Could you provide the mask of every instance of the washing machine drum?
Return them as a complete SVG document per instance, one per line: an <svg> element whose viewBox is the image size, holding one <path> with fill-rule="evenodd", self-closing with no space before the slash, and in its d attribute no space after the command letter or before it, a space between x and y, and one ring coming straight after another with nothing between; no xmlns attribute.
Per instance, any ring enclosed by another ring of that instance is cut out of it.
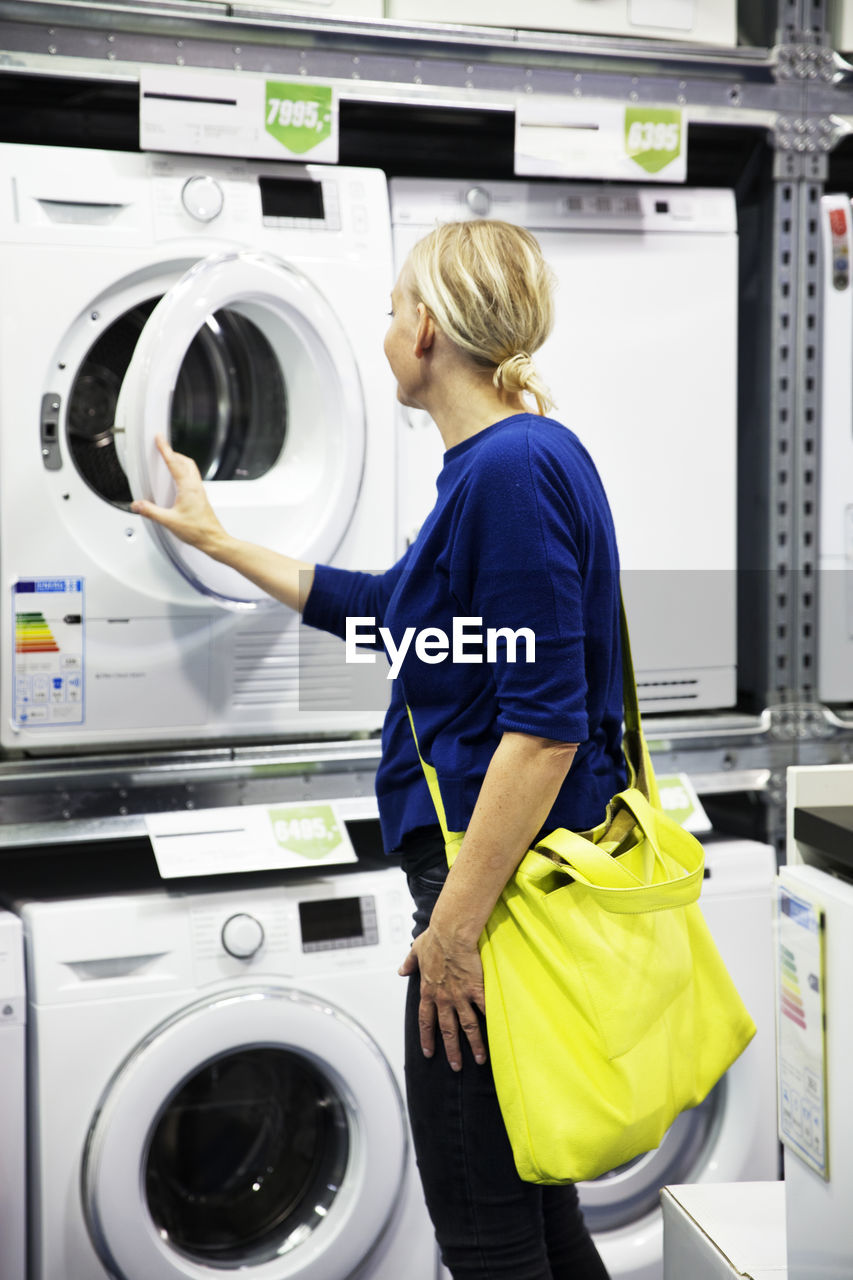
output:
<svg viewBox="0 0 853 1280"><path fill-rule="evenodd" d="M276 354L261 327L233 310L223 309L208 317L192 339L178 371L167 432L174 449L193 458L206 481L258 480L276 464L287 438L287 383ZM133 353L159 299L155 297L133 306L112 323L91 348L76 375L69 398L67 418L68 445L73 460L86 481L106 501L127 509L133 496L116 447L115 424L118 399Z"/></svg>
<svg viewBox="0 0 853 1280"><path fill-rule="evenodd" d="M126 508L136 496L170 506L175 487L154 443L158 433L197 463L212 504L230 533L312 563L331 560L345 533L357 503L365 455L365 409L357 363L349 339L329 302L302 272L268 255L224 252L199 261L161 295L135 300L100 335L81 362L71 388L66 415L66 434L70 456L89 487L107 502ZM269 602L266 594L238 574L180 542L159 525L146 526L173 564L194 589L225 604L254 605Z"/></svg>
<svg viewBox="0 0 853 1280"><path fill-rule="evenodd" d="M226 994L194 1005L161 1025L130 1055L113 1079L94 1117L85 1152L82 1182L86 1220L94 1246L110 1274L125 1280L174 1280L237 1273L246 1280L308 1280L347 1275L376 1246L392 1219L403 1182L407 1139L402 1099L389 1065L374 1042L343 1012L298 991L260 988Z"/></svg>

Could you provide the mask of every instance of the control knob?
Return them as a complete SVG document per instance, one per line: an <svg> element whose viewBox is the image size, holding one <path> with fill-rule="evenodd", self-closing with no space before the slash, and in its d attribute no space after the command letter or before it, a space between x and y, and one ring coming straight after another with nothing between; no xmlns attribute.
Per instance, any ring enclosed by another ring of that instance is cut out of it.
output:
<svg viewBox="0 0 853 1280"><path fill-rule="evenodd" d="M238 913L226 919L221 932L221 939L225 950L235 958L248 959L255 955L263 944L265 936L261 923L253 916L247 913Z"/></svg>
<svg viewBox="0 0 853 1280"><path fill-rule="evenodd" d="M212 177L199 175L187 179L181 191L181 200L185 209L195 220L205 223L211 222L221 213L224 203L224 196L220 186Z"/></svg>
<svg viewBox="0 0 853 1280"><path fill-rule="evenodd" d="M488 191L482 187L476 186L469 189L466 194L466 202L471 212L480 217L486 217L491 210L492 200Z"/></svg>

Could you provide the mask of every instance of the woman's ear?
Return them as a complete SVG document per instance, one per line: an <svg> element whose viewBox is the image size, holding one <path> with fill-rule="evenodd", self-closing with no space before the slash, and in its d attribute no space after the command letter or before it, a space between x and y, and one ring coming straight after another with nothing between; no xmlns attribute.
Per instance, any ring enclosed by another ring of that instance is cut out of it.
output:
<svg viewBox="0 0 853 1280"><path fill-rule="evenodd" d="M415 356L419 358L432 347L435 334L435 324L424 303L420 302L417 305L417 322L414 349Z"/></svg>

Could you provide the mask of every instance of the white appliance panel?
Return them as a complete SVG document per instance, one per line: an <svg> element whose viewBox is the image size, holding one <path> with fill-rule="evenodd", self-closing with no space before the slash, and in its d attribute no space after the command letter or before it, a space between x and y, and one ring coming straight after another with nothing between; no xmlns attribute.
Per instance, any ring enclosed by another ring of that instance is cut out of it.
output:
<svg viewBox="0 0 853 1280"><path fill-rule="evenodd" d="M512 0L429 0L386 0L387 16L409 20L493 26L529 30L539 29L611 36L651 38L734 46L737 42L736 0L598 0L594 5L585 0L530 0L522 8Z"/></svg>
<svg viewBox="0 0 853 1280"><path fill-rule="evenodd" d="M32 1088L32 1280L73 1274L76 1280L104 1280L109 1273L131 1280L211 1280L236 1267L247 1280L400 1280L436 1280L439 1262L409 1143L403 1096L402 1023L406 985L395 972L409 935L411 905L402 873L392 867L258 890L189 894L158 892L21 904L32 976L30 1006L35 1048ZM309 1153L297 1187L285 1186L286 1171L272 1158L251 1197L242 1167L226 1168L234 1149L264 1147L264 1131L295 1095L305 1121L292 1160ZM273 1207L291 1197L291 1209L254 1222L267 1179ZM268 1077L270 1094L253 1121L250 1099ZM206 1143L219 1154L217 1163L201 1160ZM225 1218L231 1225L231 1239L217 1226ZM233 1097L227 1092L229 1072L235 1074Z"/></svg>
<svg viewBox="0 0 853 1280"><path fill-rule="evenodd" d="M159 430L197 458L222 521L239 536L342 567L383 569L393 560L393 515L386 500L394 475L392 385L382 349L392 263L386 182L380 172L5 145L1 150L6 180L0 183L0 264L8 306L0 305L0 595L4 642L0 672L1 743L6 748L33 751L225 737L291 736L379 727L388 684L364 691L364 668L345 667L342 642L299 626L296 614L270 602L246 581L180 550L128 508L133 493L170 500L162 463L152 452L151 435ZM300 663L329 676L300 683Z"/></svg>
<svg viewBox="0 0 853 1280"><path fill-rule="evenodd" d="M535 233L556 276L554 331L535 357L556 403L552 414L575 431L590 452L602 476L616 521L641 710L652 712L728 707L736 700L736 512L737 236L732 192L635 188L556 183L459 183L398 179L391 182L395 253L398 271L412 245L437 222L485 215L525 225ZM434 479L443 459L440 437L425 414L401 409L398 481L398 551L411 541L434 499Z"/></svg>
<svg viewBox="0 0 853 1280"><path fill-rule="evenodd" d="M705 845L707 876L700 901L704 914L724 960L758 1029L755 1038L702 1106L679 1117L658 1150L593 1183L581 1184L581 1199L611 1280L663 1280L663 1220L657 1197L662 1186L670 1183L764 1181L778 1178L779 1149L776 1134L773 909L776 857L771 847L745 840L712 840ZM611 1229L596 1229L596 1222L606 1222L608 1217L618 1224Z"/></svg>
<svg viewBox="0 0 853 1280"><path fill-rule="evenodd" d="M791 894L825 912L824 973L826 996L826 1100L829 1177L826 1181L790 1151L785 1155L786 1217L789 1280L840 1280L849 1275L853 1250L853 1226L850 1219L850 1203L853 1192L853 1155L850 1144L853 1109L849 1087L850 1054L853 1047L853 1025L850 1018L849 986L853 965L853 884L813 866L791 865L781 868L779 881Z"/></svg>
<svg viewBox="0 0 853 1280"><path fill-rule="evenodd" d="M821 198L821 224L823 303L822 364L818 576L818 696L826 703L853 703L853 284L851 280L851 253L853 249L853 213L849 196L839 194Z"/></svg>
<svg viewBox="0 0 853 1280"><path fill-rule="evenodd" d="M849 55L853 48L853 3L849 0L829 0L827 7L827 15L828 23L831 34L831 47Z"/></svg>
<svg viewBox="0 0 853 1280"><path fill-rule="evenodd" d="M27 1280L26 1251L26 997L23 939L20 919L8 912L0 911L0 1223L0 1277L4 1280Z"/></svg>

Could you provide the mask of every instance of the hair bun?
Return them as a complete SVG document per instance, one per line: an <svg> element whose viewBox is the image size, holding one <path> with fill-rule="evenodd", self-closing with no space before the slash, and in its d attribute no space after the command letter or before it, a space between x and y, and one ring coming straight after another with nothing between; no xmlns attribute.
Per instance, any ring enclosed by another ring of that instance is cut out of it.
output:
<svg viewBox="0 0 853 1280"><path fill-rule="evenodd" d="M494 381L496 386L502 386L509 390L523 389L527 384L535 368L532 358L529 353L522 351L507 357L499 363L495 370Z"/></svg>

